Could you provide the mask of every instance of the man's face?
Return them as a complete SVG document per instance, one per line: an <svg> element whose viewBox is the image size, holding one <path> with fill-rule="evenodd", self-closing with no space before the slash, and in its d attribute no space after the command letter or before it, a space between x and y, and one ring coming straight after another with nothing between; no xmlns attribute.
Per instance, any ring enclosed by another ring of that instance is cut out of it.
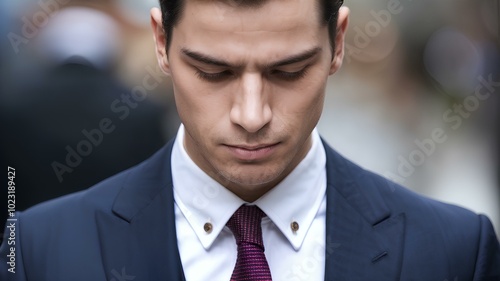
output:
<svg viewBox="0 0 500 281"><path fill-rule="evenodd" d="M326 24L322 26L316 1L304 0L300 1L269 1L257 8L241 7L217 1L186 1L181 19L173 30L168 55L165 50L164 36L161 27L161 14L159 10L152 10L152 22L156 40L159 63L172 78L177 109L185 129L184 145L190 157L205 172L244 200L254 201L286 177L306 155L311 146L311 133L318 121L322 111L327 77L339 68L342 58L343 37L348 10L340 12L339 22L343 20L337 35L337 50L332 53Z"/></svg>

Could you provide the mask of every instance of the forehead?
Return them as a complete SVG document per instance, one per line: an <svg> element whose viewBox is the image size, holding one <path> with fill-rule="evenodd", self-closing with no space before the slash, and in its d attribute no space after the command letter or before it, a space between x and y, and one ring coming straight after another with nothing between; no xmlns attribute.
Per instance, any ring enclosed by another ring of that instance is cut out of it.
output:
<svg viewBox="0 0 500 281"><path fill-rule="evenodd" d="M177 41L179 49L185 47L196 50L207 51L213 54L219 54L226 57L233 55L249 55L250 50L253 56L266 54L272 56L284 50L301 50L317 46L327 38L328 34L326 25L321 24L320 15L317 5L317 1L307 0L269 0L255 6L242 6L237 3L245 0L227 1L187 0L184 7L183 14L179 22L173 29L173 42Z"/></svg>

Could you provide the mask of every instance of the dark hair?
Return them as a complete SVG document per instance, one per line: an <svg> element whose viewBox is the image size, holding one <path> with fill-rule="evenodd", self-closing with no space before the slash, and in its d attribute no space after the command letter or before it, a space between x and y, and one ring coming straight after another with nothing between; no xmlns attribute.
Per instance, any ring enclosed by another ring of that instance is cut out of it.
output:
<svg viewBox="0 0 500 281"><path fill-rule="evenodd" d="M159 0L162 13L162 23L166 39L167 49L168 51L171 41L173 28L179 21L182 15L183 8L185 0ZM332 49L335 49L335 42L338 14L339 9L343 3L343 0L317 0L320 4L318 8L320 9L323 23L328 25L329 36ZM255 7L271 0L228 0L231 2L243 7Z"/></svg>

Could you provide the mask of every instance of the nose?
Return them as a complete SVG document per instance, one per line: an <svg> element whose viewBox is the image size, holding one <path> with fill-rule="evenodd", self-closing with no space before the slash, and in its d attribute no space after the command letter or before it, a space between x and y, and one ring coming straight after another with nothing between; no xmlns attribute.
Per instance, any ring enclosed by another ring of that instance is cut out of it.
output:
<svg viewBox="0 0 500 281"><path fill-rule="evenodd" d="M238 91L234 94L236 95L231 109L230 116L231 122L240 126L250 133L254 133L258 131L271 121L272 117L272 112L268 101L268 97L264 92L264 87L262 77L259 73L251 73L242 75Z"/></svg>

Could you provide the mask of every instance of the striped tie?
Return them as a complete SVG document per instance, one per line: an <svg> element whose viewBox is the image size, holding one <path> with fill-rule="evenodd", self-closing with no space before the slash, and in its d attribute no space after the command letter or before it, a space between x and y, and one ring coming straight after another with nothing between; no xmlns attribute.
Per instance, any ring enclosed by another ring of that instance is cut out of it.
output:
<svg viewBox="0 0 500 281"><path fill-rule="evenodd" d="M272 281L270 270L264 252L264 248L262 236L261 219L265 216L264 212L255 206L247 206L243 205L235 212L226 225L229 227L236 239L238 253L235 267L231 277L231 281Z"/></svg>

